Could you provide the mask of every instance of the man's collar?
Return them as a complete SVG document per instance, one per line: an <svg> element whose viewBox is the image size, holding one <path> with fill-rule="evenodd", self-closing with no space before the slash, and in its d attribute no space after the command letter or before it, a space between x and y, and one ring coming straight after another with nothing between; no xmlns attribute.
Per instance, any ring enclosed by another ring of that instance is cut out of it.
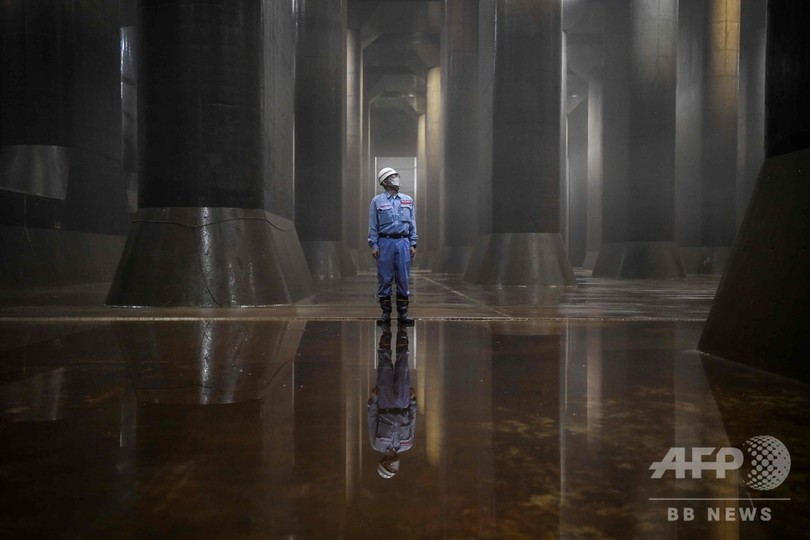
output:
<svg viewBox="0 0 810 540"><path fill-rule="evenodd" d="M389 192L387 190L383 192L389 200L396 197L399 197L400 195L401 194L397 193L393 195Z"/></svg>

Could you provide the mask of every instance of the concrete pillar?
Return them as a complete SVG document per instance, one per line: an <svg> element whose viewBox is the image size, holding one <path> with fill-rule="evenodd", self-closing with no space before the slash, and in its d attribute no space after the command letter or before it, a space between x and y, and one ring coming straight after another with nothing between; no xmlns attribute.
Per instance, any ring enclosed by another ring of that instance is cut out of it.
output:
<svg viewBox="0 0 810 540"><path fill-rule="evenodd" d="M588 115L589 111L588 102L580 96L581 102L572 109L567 115L567 127L568 207L568 234L567 242L569 259L574 266L582 266L586 255L587 227L588 217L587 213L588 179Z"/></svg>
<svg viewBox="0 0 810 540"><path fill-rule="evenodd" d="M498 4L495 30L496 52L493 88L492 165L492 234L488 242L478 244L477 249L485 251L481 257L481 270L474 282L491 285L574 285L574 277L560 237L560 179L562 55L561 3L549 0L527 2L507 0Z"/></svg>
<svg viewBox="0 0 810 540"><path fill-rule="evenodd" d="M709 28L709 59L707 79L707 96L705 149L703 167L703 242L705 246L724 248L727 256L736 232L735 211L735 195L737 152L738 79L740 16L740 0L712 0L710 5Z"/></svg>
<svg viewBox="0 0 810 540"><path fill-rule="evenodd" d="M313 278L317 280L332 279L354 274L350 263L350 256L343 242L342 197L343 158L346 147L345 135L346 72L346 2L326 2L315 0L299 0L298 35L296 70L296 130L295 134L296 170L296 225Z"/></svg>
<svg viewBox="0 0 810 540"><path fill-rule="evenodd" d="M602 213L603 165L603 113L602 109L603 95L603 85L601 77L589 78L588 91L588 132L587 155L587 213L586 256L582 266L592 270L597 260L602 240L602 227L603 217Z"/></svg>
<svg viewBox="0 0 810 540"><path fill-rule="evenodd" d="M470 282L476 282L481 271L485 249L488 244L492 230L492 205L488 203L492 198L492 128L493 90L495 55L495 25L497 6L497 0L479 0L478 45L478 78L476 112L477 110L476 129L478 134L476 154L477 158L476 182L478 199L477 239L463 279Z"/></svg>
<svg viewBox="0 0 810 540"><path fill-rule="evenodd" d="M696 225L699 231L697 241L683 238L681 252L686 273L721 273L730 255L730 248L736 232L736 206L738 107L737 90L738 84L740 0L713 0L709 3L692 2L693 8L706 20L697 22L697 42L706 44L704 75L702 79L703 98L694 102L702 104L700 127L704 132L698 137L700 146L699 189L694 192L690 186L679 186L679 193L683 195L685 205L699 208Z"/></svg>
<svg viewBox="0 0 810 540"><path fill-rule="evenodd" d="M441 69L435 66L428 71L427 92L426 135L426 164L427 168L425 182L427 194L426 206L420 211L426 215L425 229L418 229L420 236L420 250L426 251L431 267L438 258L441 242L442 215L440 211L441 207L441 186L440 182L442 158L442 146Z"/></svg>
<svg viewBox="0 0 810 540"><path fill-rule="evenodd" d="M361 190L362 182L361 178L362 108L361 75L359 70L361 66L361 48L356 31L352 30L347 32L346 52L346 154L344 159L343 218L343 237L352 257L353 265L357 269L357 259L360 254L366 255L366 249L368 202L362 195Z"/></svg>
<svg viewBox="0 0 810 540"><path fill-rule="evenodd" d="M807 278L810 273L810 256L806 245L810 226L810 105L806 97L810 82L810 42L805 37L810 20L810 2L796 1L768 2L767 22L766 91L766 160L759 177L735 244L732 258L721 282L699 344L700 350L810 383L810 369L806 360L810 354L810 339L807 332L810 320L806 307L810 301L810 289Z"/></svg>
<svg viewBox="0 0 810 540"><path fill-rule="evenodd" d="M676 100L676 159L675 163L676 237L687 273L699 272L702 251L701 225L701 198L703 175L702 167L705 130L704 126L706 106L705 87L708 59L707 33L708 23L708 4L703 0L680 0L679 5Z"/></svg>
<svg viewBox="0 0 810 540"><path fill-rule="evenodd" d="M139 166L139 209L107 299L107 304L145 306L214 306L253 305L289 302L312 293L310 280L303 276L306 266L293 223L264 211L264 167L261 88L262 76L262 3L257 0L243 0L215 5L199 0L142 1L139 7L138 36L141 54L138 85Z"/></svg>
<svg viewBox="0 0 810 540"><path fill-rule="evenodd" d="M427 187L427 148L426 144L427 140L427 121L426 114L421 114L418 119L417 132L417 168L416 172L417 190L416 198L417 216L417 230L420 234L424 231L427 231ZM423 253L419 253L414 263L417 268L427 268L424 264L427 260L426 254L427 250Z"/></svg>
<svg viewBox="0 0 810 540"><path fill-rule="evenodd" d="M358 255L361 268L370 269L376 269L376 264L370 254L370 249L367 242L368 222L368 205L377 192L376 171L374 171L374 162L372 148L372 122L371 105L366 86L366 78L362 79L361 86L363 94L360 101L363 105L362 120L363 131L361 145L361 195L364 202L363 217L364 232L363 236L365 251ZM364 70L360 69L361 77ZM364 56L361 55L361 63Z"/></svg>
<svg viewBox="0 0 810 540"><path fill-rule="evenodd" d="M767 1L763 0L741 0L740 29L740 53L738 99L738 167L736 197L737 203L736 218L738 230L742 222L745 211L749 203L760 168L764 159L765 93L765 62Z"/></svg>
<svg viewBox="0 0 810 540"><path fill-rule="evenodd" d="M266 11L263 47L263 66L273 66L263 70L263 110L271 112L264 114L265 144L265 210L295 222L295 148L293 135L295 126L295 78L296 6L291 2L263 2Z"/></svg>
<svg viewBox="0 0 810 540"><path fill-rule="evenodd" d="M604 92L604 166L603 245L593 271L594 276L626 278L672 278L685 276L675 240L674 217L676 106L676 58L677 2L673 0L622 0L611 4L611 9L606 10L605 62L606 68Z"/></svg>
<svg viewBox="0 0 810 540"><path fill-rule="evenodd" d="M444 151L441 178L442 186L443 242L441 258L433 269L449 273L461 273L465 271L478 235L478 185L476 181L477 131L475 117L477 88L478 18L478 0L445 0L445 14L441 46L442 92L442 105L444 124Z"/></svg>

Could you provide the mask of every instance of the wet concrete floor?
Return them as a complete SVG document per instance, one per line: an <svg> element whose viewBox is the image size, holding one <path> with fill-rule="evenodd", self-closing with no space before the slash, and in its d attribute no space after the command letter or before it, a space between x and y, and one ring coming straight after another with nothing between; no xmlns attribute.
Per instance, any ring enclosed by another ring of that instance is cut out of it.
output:
<svg viewBox="0 0 810 540"><path fill-rule="evenodd" d="M0 313L0 538L805 538L808 527L810 393L805 385L694 351L718 281L695 277L673 282L616 282L578 274L578 289L483 291L449 275L415 274L412 310L417 326L387 335L375 324L374 275L363 275L320 287L318 295L292 306L236 309L113 309L102 307L104 286L25 293L6 291ZM369 438L369 402L374 388L394 388L386 373L388 357L396 359L398 381L413 388L416 408L412 446L399 454L399 471L390 479L377 473L382 456ZM662 462L663 477L653 478L652 463ZM671 447L684 448L684 456L666 458ZM699 463L692 448L709 448ZM777 452L789 451L790 470Z"/></svg>

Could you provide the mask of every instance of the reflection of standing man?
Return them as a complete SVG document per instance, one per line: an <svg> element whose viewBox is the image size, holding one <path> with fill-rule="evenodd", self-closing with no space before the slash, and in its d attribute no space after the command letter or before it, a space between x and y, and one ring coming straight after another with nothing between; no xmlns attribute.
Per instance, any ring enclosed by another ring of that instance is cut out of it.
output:
<svg viewBox="0 0 810 540"><path fill-rule="evenodd" d="M417 239L415 211L413 199L408 195L399 193L400 182L399 175L393 168L387 167L379 170L378 181L386 191L374 197L370 203L368 240L372 255L377 260L378 298L383 313L376 323L383 325L390 323L392 307L391 298L392 280L396 279L397 294L396 303L399 323L405 325L413 325L414 321L407 315L409 300L409 277L411 262L416 253Z"/></svg>
<svg viewBox="0 0 810 540"><path fill-rule="evenodd" d="M406 330L397 331L396 350L396 365L392 364L391 331L386 329L381 336L377 353L378 364L376 385L372 390L367 406L368 414L369 441L373 449L384 454L378 466L378 473L384 478L392 478L399 471L399 453L409 450L412 446L415 429L417 407L414 390L410 385L410 377L408 363L408 338Z"/></svg>

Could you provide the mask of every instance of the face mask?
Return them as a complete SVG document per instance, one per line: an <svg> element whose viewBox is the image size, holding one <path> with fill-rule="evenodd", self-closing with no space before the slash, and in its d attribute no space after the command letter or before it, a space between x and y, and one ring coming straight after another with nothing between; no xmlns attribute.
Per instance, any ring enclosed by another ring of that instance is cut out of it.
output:
<svg viewBox="0 0 810 540"><path fill-rule="evenodd" d="M400 186L400 180L398 176L394 176L388 179L387 178L387 183L392 187L398 189Z"/></svg>

